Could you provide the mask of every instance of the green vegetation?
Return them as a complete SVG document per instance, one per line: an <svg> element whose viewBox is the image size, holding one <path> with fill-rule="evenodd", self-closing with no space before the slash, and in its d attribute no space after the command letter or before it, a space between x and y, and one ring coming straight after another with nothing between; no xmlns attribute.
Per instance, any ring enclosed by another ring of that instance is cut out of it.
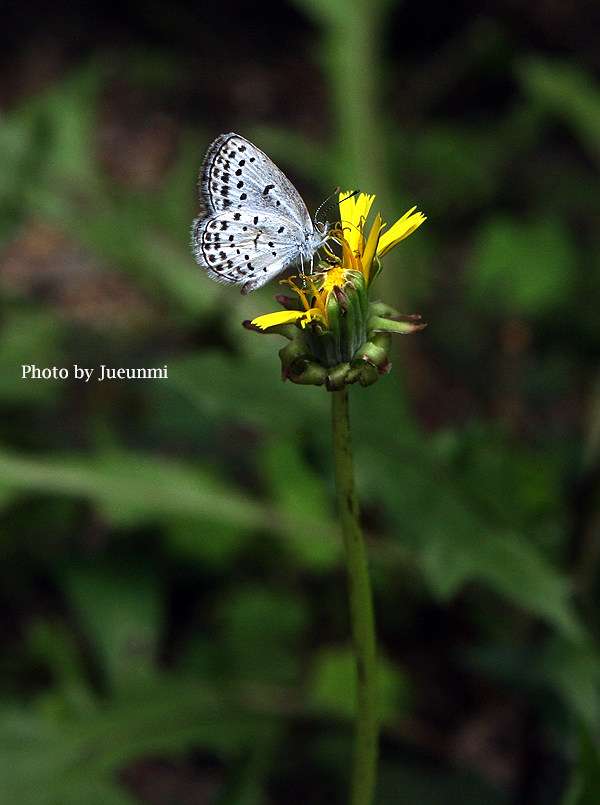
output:
<svg viewBox="0 0 600 805"><path fill-rule="evenodd" d="M180 768L212 769L217 805L347 802L354 705L341 535L336 521L327 392L281 383L274 342L241 329L241 322L272 309L276 283L248 297L207 280L189 253L189 230L197 209L194 185L204 148L218 132L206 117L202 128L181 121L160 170L145 174L143 145L122 155L123 139L106 140L117 66L101 51L4 113L0 128L0 437L0 528L2 629L0 643L0 801L18 805L165 805L135 792L126 771L145 758L167 759ZM350 388L357 485L371 563L381 653L383 740L377 804L585 805L597 802L600 783L600 590L598 585L600 490L600 237L600 84L580 61L548 58L512 46L507 30L480 20L464 30L460 51L439 52L439 60L394 63L385 56L390 3L303 0L296 5L313 24L332 130L327 142L249 119L243 132L320 199L336 185L373 194L389 223L416 203L429 219L386 264L381 296L405 313L422 313L428 329L394 345L392 373L370 389ZM190 68L182 58L140 50L127 53L118 75L136 98L175 98ZM471 76L512 85L488 112L448 111ZM73 366L168 367L167 380L74 381ZM68 380L21 379L23 365L69 368ZM528 769L534 788L523 794ZM403 119L401 96L412 111Z"/></svg>

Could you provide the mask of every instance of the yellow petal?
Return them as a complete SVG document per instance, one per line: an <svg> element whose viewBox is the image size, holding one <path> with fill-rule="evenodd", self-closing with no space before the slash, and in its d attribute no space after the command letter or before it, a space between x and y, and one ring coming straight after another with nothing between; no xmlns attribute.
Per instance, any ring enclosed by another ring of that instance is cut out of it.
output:
<svg viewBox="0 0 600 805"><path fill-rule="evenodd" d="M312 321L318 320L326 322L324 315L319 309L313 308L306 311L278 311L260 316L252 320L251 324L256 326L263 330L282 325L294 323L299 323L304 327Z"/></svg>
<svg viewBox="0 0 600 805"><path fill-rule="evenodd" d="M396 244L409 235L425 221L426 217L420 212L415 213L415 206L401 218L385 233L380 237L377 254L381 257L393 248Z"/></svg>
<svg viewBox="0 0 600 805"><path fill-rule="evenodd" d="M304 328L313 321L319 321L326 325L327 325L327 320L326 313L322 313L320 309L312 308L305 312L300 320L301 326Z"/></svg>
<svg viewBox="0 0 600 805"><path fill-rule="evenodd" d="M298 279L298 277L290 277L285 279L280 280L280 284L287 284L297 293L300 298L303 305L306 311L310 309L310 305L306 295L305 291L298 286L294 281L294 279Z"/></svg>
<svg viewBox="0 0 600 805"><path fill-rule="evenodd" d="M341 222L344 233L344 237L353 252L362 251L363 243L363 226L375 197L362 193L357 196L350 197L351 193L340 193L339 198L339 205Z"/></svg>
<svg viewBox="0 0 600 805"><path fill-rule="evenodd" d="M358 226L361 220L364 222L368 215L373 202L375 198L375 195L369 195L361 193L357 197L355 205L353 223Z"/></svg>
<svg viewBox="0 0 600 805"><path fill-rule="evenodd" d="M348 213L349 210L353 210L356 202L356 197L352 191L344 191L339 193L338 199L338 204L341 210L341 205L344 201L344 212Z"/></svg>
<svg viewBox="0 0 600 805"><path fill-rule="evenodd" d="M305 311L284 310L262 315L252 320L251 324L265 330L271 327L287 324L294 323L305 316Z"/></svg>
<svg viewBox="0 0 600 805"><path fill-rule="evenodd" d="M362 261L363 273L368 286L371 265L377 251L381 231L385 225L384 225L380 214L378 213L372 227L363 252Z"/></svg>

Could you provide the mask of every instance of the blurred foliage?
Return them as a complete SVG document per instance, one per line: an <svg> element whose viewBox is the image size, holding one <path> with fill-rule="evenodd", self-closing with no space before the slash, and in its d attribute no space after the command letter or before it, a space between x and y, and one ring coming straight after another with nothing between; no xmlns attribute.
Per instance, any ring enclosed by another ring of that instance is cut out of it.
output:
<svg viewBox="0 0 600 805"><path fill-rule="evenodd" d="M247 297L210 282L194 265L188 246L198 164L216 129L206 108L200 124L170 112L190 81L190 63L173 52L138 48L119 60L103 48L2 114L0 130L0 378L0 550L2 557L0 692L0 800L15 805L121 805L164 800L137 795L125 772L142 758L170 757L190 770L207 759L219 769L216 792L200 801L229 804L344 802L354 706L341 545L333 503L327 393L280 383L275 341L242 330L240 322L261 313L275 286ZM379 803L587 804L598 801L600 706L599 602L598 598L600 434L598 361L600 85L581 60L550 60L515 42L503 24L476 18L431 58L386 58L386 33L399 11L390 1L304 0L296 8L312 24L331 117L329 144L256 118L239 125L285 169L323 195L332 184L372 192L388 221L417 203L430 219L402 248L402 267L386 264L385 296L428 320L428 329L397 347L392 374L372 389L352 389L357 479L371 554L381 639L383 747ZM168 380L97 381L100 366L168 367ZM492 87L494 101L485 111L458 102L470 81ZM68 367L69 380L22 380L21 365ZM95 369L91 381L73 379L73 365Z"/></svg>

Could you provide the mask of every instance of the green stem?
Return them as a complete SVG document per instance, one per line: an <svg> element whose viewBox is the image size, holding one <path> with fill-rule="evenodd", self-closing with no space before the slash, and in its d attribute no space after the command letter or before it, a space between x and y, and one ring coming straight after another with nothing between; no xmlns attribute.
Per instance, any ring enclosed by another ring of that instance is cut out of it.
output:
<svg viewBox="0 0 600 805"><path fill-rule="evenodd" d="M348 387L332 393L332 424L335 471L338 505L345 545L351 617L357 676L357 720L355 738L353 773L350 805L371 805L374 797L377 764L379 723L378 713L376 642L372 595L366 550L359 519L359 510L356 496L348 410Z"/></svg>

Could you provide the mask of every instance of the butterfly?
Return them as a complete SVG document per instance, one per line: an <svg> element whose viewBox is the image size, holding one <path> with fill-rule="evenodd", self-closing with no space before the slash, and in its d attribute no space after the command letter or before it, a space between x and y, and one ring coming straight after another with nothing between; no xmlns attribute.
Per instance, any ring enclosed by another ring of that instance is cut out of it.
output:
<svg viewBox="0 0 600 805"><path fill-rule="evenodd" d="M197 262L206 269L210 277L220 282L242 285L241 293L246 294L261 287L292 264L312 262L316 250L329 239L327 223L312 220L303 199L290 181L263 151L238 134L230 133L219 136L208 149L200 170L201 214L193 223L192 247Z"/></svg>

